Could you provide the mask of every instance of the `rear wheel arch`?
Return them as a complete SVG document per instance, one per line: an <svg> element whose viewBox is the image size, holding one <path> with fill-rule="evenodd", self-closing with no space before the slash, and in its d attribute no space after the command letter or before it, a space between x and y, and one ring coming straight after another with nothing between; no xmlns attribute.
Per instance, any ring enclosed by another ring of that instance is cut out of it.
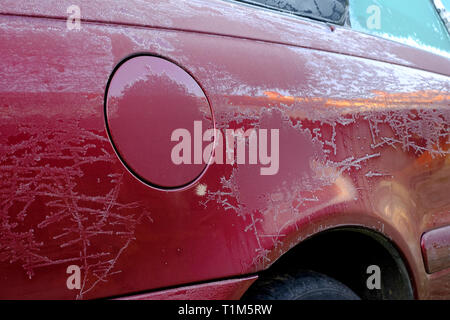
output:
<svg viewBox="0 0 450 320"><path fill-rule="evenodd" d="M346 226L329 229L310 236L288 251L266 270L261 272L260 277L249 289L244 298L249 296L262 283L272 278L296 273L300 270L308 270L321 273L343 283L364 299L414 299L415 292L413 276L407 260L395 243L379 232L365 227L353 226ZM381 289L371 289L367 287L366 281L373 274L367 272L367 268L372 265L380 266L381 276Z"/></svg>

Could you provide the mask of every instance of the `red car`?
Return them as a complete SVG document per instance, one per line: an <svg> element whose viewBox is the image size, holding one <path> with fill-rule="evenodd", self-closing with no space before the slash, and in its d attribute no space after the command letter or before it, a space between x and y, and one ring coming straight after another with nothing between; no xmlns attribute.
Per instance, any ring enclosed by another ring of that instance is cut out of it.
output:
<svg viewBox="0 0 450 320"><path fill-rule="evenodd" d="M2 0L0 14L0 299L91 299L100 297L139 299L450 299L450 59L445 56L351 29L348 0L269 1L79 0L71 5L55 0Z"/></svg>

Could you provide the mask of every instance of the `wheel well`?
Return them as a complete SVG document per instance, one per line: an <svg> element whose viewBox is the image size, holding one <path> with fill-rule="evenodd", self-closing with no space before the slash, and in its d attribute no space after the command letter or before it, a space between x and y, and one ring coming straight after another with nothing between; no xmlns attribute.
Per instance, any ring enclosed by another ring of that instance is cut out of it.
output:
<svg viewBox="0 0 450 320"><path fill-rule="evenodd" d="M267 278L301 269L315 271L329 276L345 284L363 299L414 299L414 292L407 269L398 249L384 236L372 230L358 227L342 227L322 232L307 239L286 253L269 268L260 274L262 281ZM380 266L381 274L381 289L367 289L366 281L371 274L367 274L367 268L370 264Z"/></svg>

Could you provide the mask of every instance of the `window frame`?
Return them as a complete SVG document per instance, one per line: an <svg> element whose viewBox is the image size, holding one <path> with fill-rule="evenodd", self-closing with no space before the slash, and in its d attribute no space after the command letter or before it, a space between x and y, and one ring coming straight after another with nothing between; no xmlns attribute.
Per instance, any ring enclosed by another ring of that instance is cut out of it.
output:
<svg viewBox="0 0 450 320"><path fill-rule="evenodd" d="M290 11L291 10L285 10L274 6L266 5L262 3L251 0L226 0L231 2L235 2L240 5L245 4L243 5L248 5L253 7L257 7L269 10L269 11L273 11L290 15L296 17L300 18L304 18L318 22L340 26L347 26L348 22L349 12L349 5L347 0L346 11L342 18L339 22L332 20L316 16L317 15L302 14Z"/></svg>
<svg viewBox="0 0 450 320"><path fill-rule="evenodd" d="M439 16L442 23L446 29L450 37L450 9L447 9L439 0L439 2L436 0L432 0L433 5L435 9ZM442 6L442 7L440 6L441 4Z"/></svg>

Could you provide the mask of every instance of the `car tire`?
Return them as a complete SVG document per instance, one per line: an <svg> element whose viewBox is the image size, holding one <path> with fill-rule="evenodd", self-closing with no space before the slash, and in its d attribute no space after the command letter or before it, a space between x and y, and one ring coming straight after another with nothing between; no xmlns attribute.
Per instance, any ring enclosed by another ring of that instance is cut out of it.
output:
<svg viewBox="0 0 450 320"><path fill-rule="evenodd" d="M255 300L360 300L360 298L347 286L336 280L323 274L311 271L300 271L293 274L288 274L276 275L272 277L258 280L251 286L242 299Z"/></svg>

